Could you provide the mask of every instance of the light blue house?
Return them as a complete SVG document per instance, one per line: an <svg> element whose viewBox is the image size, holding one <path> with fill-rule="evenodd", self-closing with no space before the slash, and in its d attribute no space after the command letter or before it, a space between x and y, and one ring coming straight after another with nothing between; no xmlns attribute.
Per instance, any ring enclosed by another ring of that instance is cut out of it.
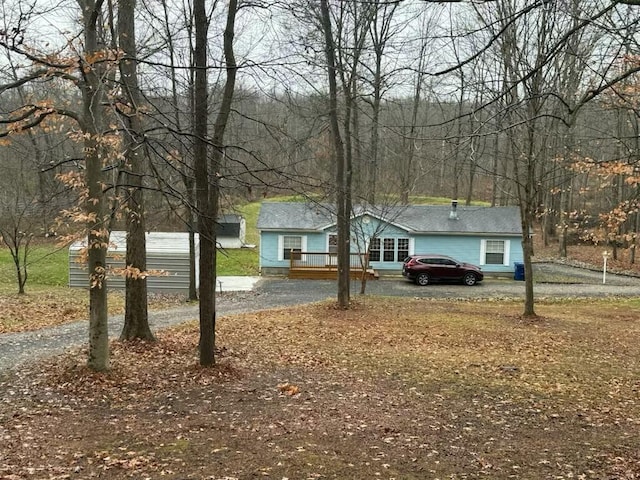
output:
<svg viewBox="0 0 640 480"><path fill-rule="evenodd" d="M460 261L480 265L486 274L511 275L514 271L514 263L523 261L520 213L518 207L496 207L460 206L454 201L451 206L417 205L413 206L355 207L351 217L351 252L369 253L370 267L382 275L400 274L404 258L412 254L436 253L450 256ZM260 233L260 267L263 275L287 274L292 254L310 252L324 252L329 255L337 253L336 216L332 207L326 204L263 202L256 226Z"/></svg>

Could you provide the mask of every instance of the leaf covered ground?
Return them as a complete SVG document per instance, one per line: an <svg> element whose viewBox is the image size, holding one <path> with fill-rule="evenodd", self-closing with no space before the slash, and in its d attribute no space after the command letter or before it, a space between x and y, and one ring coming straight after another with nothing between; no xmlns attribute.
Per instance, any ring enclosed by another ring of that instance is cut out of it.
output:
<svg viewBox="0 0 640 480"><path fill-rule="evenodd" d="M520 318L520 303L367 298L345 312L328 303L220 318L217 327L218 364L207 370L197 366L198 333L196 323L161 332L157 344L113 344L112 371L98 375L85 369L85 352L77 352L0 377L0 479L168 478L173 479L313 479L317 478L390 479L640 479L640 302L633 300L539 302L536 321Z"/></svg>
<svg viewBox="0 0 640 480"><path fill-rule="evenodd" d="M44 289L34 289L23 295L11 293L0 295L0 334L14 332L32 331L80 320L86 320L89 315L89 302L87 290L62 287L58 288L51 287ZM164 309L185 303L186 299L185 295L167 295L155 294L149 294L148 309L155 310ZM123 314L125 302L124 293L120 291L109 292L109 315Z"/></svg>

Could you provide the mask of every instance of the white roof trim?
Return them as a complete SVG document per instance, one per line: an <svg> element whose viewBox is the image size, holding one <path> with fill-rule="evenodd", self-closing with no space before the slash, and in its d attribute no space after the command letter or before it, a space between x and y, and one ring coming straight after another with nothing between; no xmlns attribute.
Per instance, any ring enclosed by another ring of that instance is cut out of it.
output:
<svg viewBox="0 0 640 480"><path fill-rule="evenodd" d="M375 214L368 210L364 210L364 211L350 216L350 220L352 221L363 216L367 215L378 220L387 224L408 232L415 232L415 230L401 224L397 223L387 220L379 215ZM325 231L328 229L337 225L337 221L329 224L324 225L317 230L319 231Z"/></svg>

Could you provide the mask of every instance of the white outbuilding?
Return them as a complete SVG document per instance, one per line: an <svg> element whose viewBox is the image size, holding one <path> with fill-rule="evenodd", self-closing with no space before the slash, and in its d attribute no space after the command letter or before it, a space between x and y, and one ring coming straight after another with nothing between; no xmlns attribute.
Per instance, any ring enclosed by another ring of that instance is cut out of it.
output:
<svg viewBox="0 0 640 480"><path fill-rule="evenodd" d="M245 247L246 221L242 216L235 214L227 214L219 217L216 223L216 234L217 244L219 248L228 249L237 249Z"/></svg>
<svg viewBox="0 0 640 480"><path fill-rule="evenodd" d="M163 273L147 277L147 287L149 292L174 293L188 293L189 287L189 234L185 232L146 232L147 270L151 272L155 271ZM110 237L109 246L107 254L107 267L111 272L107 280L109 289L125 289L125 277L114 272L125 267L126 241L126 232L120 231L112 231ZM71 245L69 249L69 286L85 288L89 285L88 274L86 264L82 259L86 246L86 241L80 241ZM196 280L198 277L198 261L199 241L197 233L195 237L196 271Z"/></svg>

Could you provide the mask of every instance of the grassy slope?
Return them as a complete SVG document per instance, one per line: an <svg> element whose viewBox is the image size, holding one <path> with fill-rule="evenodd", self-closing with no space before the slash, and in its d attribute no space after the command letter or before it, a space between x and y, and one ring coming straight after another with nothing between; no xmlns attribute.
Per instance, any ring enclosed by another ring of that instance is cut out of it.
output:
<svg viewBox="0 0 640 480"><path fill-rule="evenodd" d="M258 267L259 263L258 259L259 251L258 247L259 239L258 233L256 229L256 224L260 206L260 202L254 202L242 206L238 208L238 213L244 217L246 221L246 230L245 243L256 246L255 248L220 250L217 256L217 274L221 276L230 275L259 275Z"/></svg>
<svg viewBox="0 0 640 480"><path fill-rule="evenodd" d="M45 243L31 247L29 258L27 289L39 289L49 287L65 287L68 283L68 269L67 265L68 257L68 250L65 248L61 248L52 243ZM13 260L7 248L0 248L0 293L12 292L17 290L16 274Z"/></svg>

